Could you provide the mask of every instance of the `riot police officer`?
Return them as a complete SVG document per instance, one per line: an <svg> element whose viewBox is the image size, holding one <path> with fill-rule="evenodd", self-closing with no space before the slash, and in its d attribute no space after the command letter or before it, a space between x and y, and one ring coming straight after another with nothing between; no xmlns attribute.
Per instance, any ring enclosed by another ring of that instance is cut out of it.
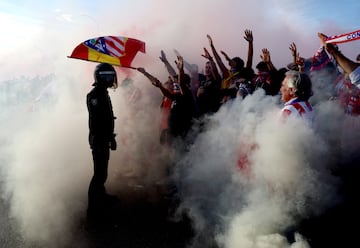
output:
<svg viewBox="0 0 360 248"><path fill-rule="evenodd" d="M89 142L92 152L94 169L94 173L89 186L88 195L88 214L96 214L102 211L108 202L115 197L106 194L105 183L107 179L108 171L108 164L110 156L110 150L116 150L116 143L114 129L114 116L110 97L108 93L108 88L117 88L117 79L116 72L112 65L105 63L101 63L96 66L94 73L94 77L95 81L93 85L94 87L87 95L87 106L89 114Z"/></svg>

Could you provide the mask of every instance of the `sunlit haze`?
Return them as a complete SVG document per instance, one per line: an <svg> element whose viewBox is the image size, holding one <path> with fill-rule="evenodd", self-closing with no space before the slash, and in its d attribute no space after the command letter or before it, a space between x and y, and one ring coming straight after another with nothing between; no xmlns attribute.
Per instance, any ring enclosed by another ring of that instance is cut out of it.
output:
<svg viewBox="0 0 360 248"><path fill-rule="evenodd" d="M67 58L77 45L90 38L108 35L132 37L146 42L146 53L138 53L131 66L144 68L163 82L167 79L168 73L159 58L162 49L171 63L175 60L174 48L190 63L197 64L200 72L205 69L204 47L209 48L208 33L211 37L217 50L223 50L232 57L239 56L246 61L248 44L244 37L244 30L251 29L254 39L253 69L260 60L261 48L270 50L272 62L279 69L293 61L289 46L294 41L301 56L310 59L320 46L318 31L330 36L348 33L360 29L360 0L331 1L321 0L290 1L286 0L163 0L51 1L1 0L0 7L1 36L2 40L0 70L0 173L1 194L9 204L9 216L16 221L19 232L26 242L39 242L50 248L53 240L58 240L58 247L64 247L72 238L72 229L86 210L88 186L93 170L91 153L88 142L88 114L85 102L87 92L92 88L94 67L97 63ZM128 102L126 89L120 87L115 91L109 90L116 117L115 129L119 149L111 153L107 186L111 193L126 196L126 188L137 187L146 189L163 182L168 162L175 157L179 170L175 171L175 179L181 182L183 192L181 208L188 210L195 223L194 230L203 235L210 229L220 247L290 247L280 231L302 217L317 214L333 204L337 182L329 172L335 161L350 161L359 149L359 125L354 127L354 133L344 129L344 123L356 123L333 102L320 100L316 107L318 114L313 130L294 120L285 126L278 123L279 99L264 96L261 91L243 100L226 105L210 118L208 129L199 135L185 156L178 158L159 144L159 126L161 93L141 73L129 68L116 68L119 82L130 76L141 93L141 99L133 104ZM235 168L239 147L245 147L249 144L256 144L260 147L248 156L258 177L250 181ZM353 61L360 52L360 40L339 44L340 50ZM222 224L218 231L213 223ZM303 239L299 236L297 241L301 244Z"/></svg>

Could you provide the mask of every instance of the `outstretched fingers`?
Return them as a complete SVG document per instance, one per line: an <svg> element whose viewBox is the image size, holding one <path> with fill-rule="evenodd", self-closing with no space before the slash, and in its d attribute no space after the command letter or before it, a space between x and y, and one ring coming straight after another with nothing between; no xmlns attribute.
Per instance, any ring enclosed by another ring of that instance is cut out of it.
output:
<svg viewBox="0 0 360 248"><path fill-rule="evenodd" d="M247 30L246 28L245 33L244 39L248 41L249 42L253 42L253 38L252 31L248 29Z"/></svg>

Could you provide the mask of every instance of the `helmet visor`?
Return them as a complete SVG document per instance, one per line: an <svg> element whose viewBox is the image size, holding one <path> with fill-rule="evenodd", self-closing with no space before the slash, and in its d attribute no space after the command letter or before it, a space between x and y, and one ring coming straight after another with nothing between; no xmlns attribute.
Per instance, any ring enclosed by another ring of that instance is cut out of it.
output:
<svg viewBox="0 0 360 248"><path fill-rule="evenodd" d="M117 88L117 82L116 73L113 71L100 71L99 74L99 78L100 82L101 82L107 85L107 87L113 88Z"/></svg>

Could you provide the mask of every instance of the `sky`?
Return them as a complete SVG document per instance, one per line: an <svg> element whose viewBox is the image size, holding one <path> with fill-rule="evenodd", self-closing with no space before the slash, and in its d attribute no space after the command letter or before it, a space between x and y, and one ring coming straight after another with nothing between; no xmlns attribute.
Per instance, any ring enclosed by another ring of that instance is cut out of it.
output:
<svg viewBox="0 0 360 248"><path fill-rule="evenodd" d="M335 35L350 32L358 29L360 2L353 0L347 0L340 2L334 2L309 0L296 2L284 0L258 1L244 1L242 6L240 1L228 0L223 3L219 1L198 1L194 3L187 1L180 2L174 1L149 0L133 1L105 1L101 5L95 2L81 1L11 1L5 1L0 2L0 19L2 23L6 23L2 28L3 44L0 49L0 54L7 59L3 61L0 71L1 78L7 79L15 76L11 68L17 67L17 75L22 74L51 73L56 67L51 60L63 62L77 44L91 37L106 35L113 35L128 36L144 40L147 45L147 55L142 55L143 60L154 63L162 48L173 56L172 49L179 49L196 63L204 63L201 57L202 47L209 45L205 34L210 34L218 48L226 51L230 54L246 57L246 44L242 37L245 29L253 30L255 48L254 63L258 62L260 50L266 46L272 53L273 60L279 68L291 59L288 46L292 42L296 43L301 54L305 57L310 57L319 45L316 33L321 32L330 35ZM349 57L354 58L360 50L359 41L340 46ZM49 61L44 66L43 60Z"/></svg>
<svg viewBox="0 0 360 248"><path fill-rule="evenodd" d="M0 115L0 165L5 198L10 200L11 216L18 221L20 230L26 240L48 243L60 236L71 238L71 229L86 209L87 189L92 173L92 159L87 140L88 131L85 98L92 86L95 63L67 58L78 44L90 38L106 35L120 35L138 39L146 42L146 54L139 53L133 61L133 67L143 67L162 81L167 78L167 72L158 58L163 49L170 61L175 60L174 48L190 63L196 63L201 71L206 62L202 56L204 47L209 47L206 35L211 35L216 48L227 52L231 56L247 57L247 42L243 39L245 29L252 30L254 38L254 65L259 62L261 49L268 48L275 66L281 68L292 61L289 45L294 41L302 57L311 57L319 47L318 31L332 36L360 29L360 2L356 0L333 1L315 0L294 1L280 0L196 0L148 0L126 1L120 0L92 1L13 1L1 0L0 13L2 43L0 69L1 108ZM212 229L212 221L219 222L219 215L228 221L225 229L215 235L218 243L226 247L271 247L263 244L270 243L275 247L290 247L279 233L281 228L291 224L293 219L287 214L297 210L300 216L320 211L332 201L332 194L335 180L326 170L338 157L338 147L328 145L339 137L332 136L343 132L341 120L348 120L332 101L317 105L319 115L314 131L306 129L296 121L279 129L276 120L277 102L258 93L242 102L227 106L209 120L213 125L197 139L192 150L178 162L184 170L177 171L177 178L184 187L183 207L190 211L197 224L196 229L200 234ZM112 192L121 194L127 187L157 183L163 179L167 162L171 159L171 154L159 145L158 132L160 93L141 75L134 70L117 68L119 81L130 75L142 93L142 99L132 105L126 101L129 92L121 88L110 92L115 112L117 138L120 149L111 154L108 187ZM254 142L260 146L249 155L260 178L250 181L233 171L238 149ZM359 148L357 132L342 134L351 139L341 140L343 157L350 157ZM353 59L360 53L360 41L353 41L339 46L345 55ZM322 200L305 207L304 201L309 198ZM269 160L274 161L273 167L266 166Z"/></svg>

